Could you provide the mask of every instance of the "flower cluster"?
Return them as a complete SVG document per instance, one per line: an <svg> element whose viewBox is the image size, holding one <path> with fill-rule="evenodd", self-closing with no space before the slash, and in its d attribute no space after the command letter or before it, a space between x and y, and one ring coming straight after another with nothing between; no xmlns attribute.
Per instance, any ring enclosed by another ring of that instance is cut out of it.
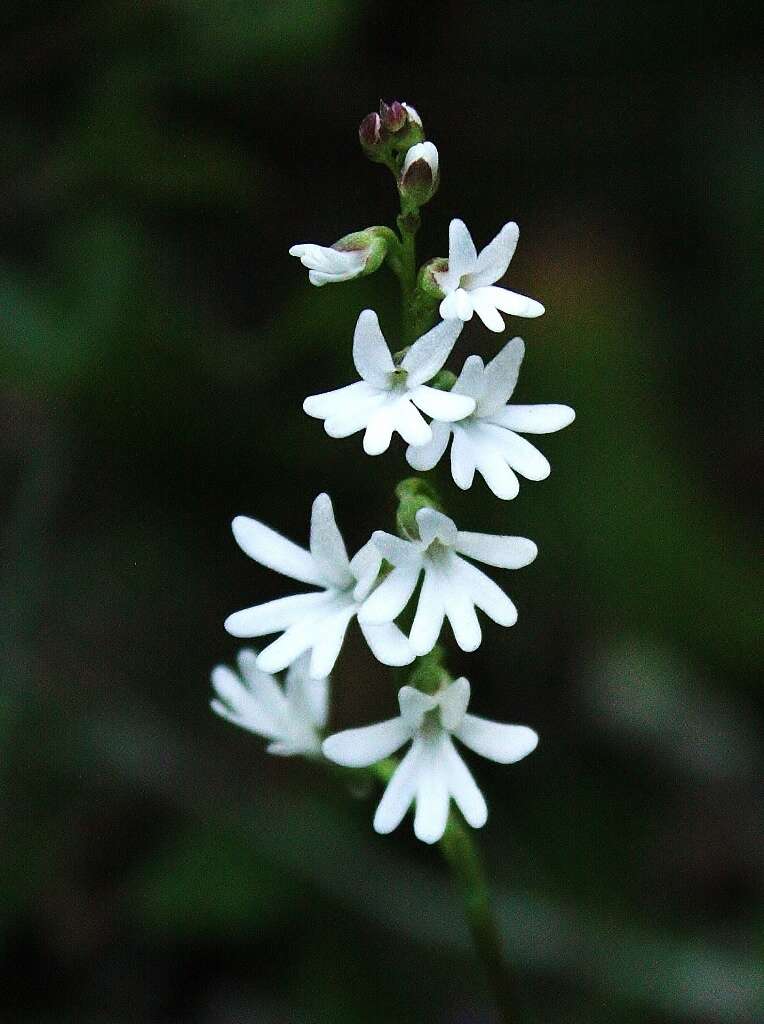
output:
<svg viewBox="0 0 764 1024"><path fill-rule="evenodd" d="M467 713L471 685L463 677L453 681L440 663L437 645L446 623L462 651L474 651L483 640L478 611L504 628L515 624L518 610L499 584L476 563L498 569L520 569L536 559L537 545L527 538L461 530L446 513L429 483L417 478L399 484L398 535L377 528L350 558L326 493L313 501L308 548L300 547L257 519L239 515L233 522L234 539L254 561L312 589L248 607L229 616L224 625L233 637L276 637L258 653L248 649L239 654L238 674L221 665L213 671L214 711L270 741L270 752L324 758L350 768L369 768L411 745L392 771L373 823L380 834L394 830L414 802L416 836L429 844L443 836L452 799L469 825L480 828L487 819L486 803L452 738L474 752L506 765L533 751L539 739L527 726L499 724ZM475 315L493 333L506 329L502 313L531 319L545 312L541 303L496 284L507 272L519 238L518 226L509 221L479 254L463 220L450 221L447 258L434 258L417 272L412 253L421 207L433 197L441 178L438 150L425 136L421 118L410 104L382 104L361 123L359 135L364 154L392 171L400 197L399 235L383 226L349 234L331 246L300 244L288 250L308 268L310 283L319 287L373 273L386 262L402 283L407 318L400 346L388 345L374 310L362 310L356 324L351 354L359 380L304 400L305 413L322 421L329 437L344 438L363 431L363 450L374 457L388 450L395 433L406 443L405 460L418 473L435 469L450 444L450 474L459 489L469 490L477 472L494 495L507 502L519 494L519 477L538 482L551 473L546 457L522 435L552 433L570 424L575 414L566 404L511 405L525 349L521 338L510 339L490 361L469 354L457 376L445 367L466 323ZM435 658L436 673L413 673L398 695L400 715L387 721L326 736L328 681L354 618L374 656L386 666L407 666L419 658ZM287 669L284 690L272 675Z"/></svg>

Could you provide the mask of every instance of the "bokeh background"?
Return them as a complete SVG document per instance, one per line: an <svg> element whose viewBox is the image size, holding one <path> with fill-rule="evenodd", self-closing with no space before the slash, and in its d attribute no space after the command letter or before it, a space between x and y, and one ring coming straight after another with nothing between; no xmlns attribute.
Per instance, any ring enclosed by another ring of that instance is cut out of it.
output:
<svg viewBox="0 0 764 1024"><path fill-rule="evenodd" d="M487 1024L496 1018L438 851L416 844L408 823L384 840L371 831L373 796L356 800L306 765L267 757L260 742L209 714L209 669L238 650L221 626L228 612L289 591L235 547L228 525L234 513L254 514L304 543L311 498L328 489L351 548L393 520L393 486L407 471L400 444L372 463L356 438L332 442L300 409L304 395L351 381L350 335L359 310L373 304L390 335L397 329L395 282L386 272L339 288L312 289L287 247L298 240L323 242L395 216L396 198L385 171L361 158L355 128L382 95L414 103L441 152L442 189L425 212L419 255L445 255L448 219L463 216L482 245L510 218L522 227L510 285L545 302L543 319L509 323L528 345L518 400L570 402L579 413L573 427L541 440L553 475L502 504L479 484L465 496L449 485L448 506L467 527L532 536L541 550L534 566L502 579L521 610L511 631L488 624L480 651L450 661L473 680L477 713L533 724L543 737L537 753L512 769L472 762L493 811L481 838L521 995L518 1022L748 1024L763 1020L762 694L757 676L761 618L755 574L756 490L761 478L755 365L762 321L762 78L754 4L378 3L337 0L202 3L195 0L30 5L10 0L3 7L0 241L0 449L2 522L0 684L0 1020L15 1024L378 1024ZM352 631L333 678L336 725L361 724L392 713L396 684ZM471 324L458 349L492 355L502 341Z"/></svg>

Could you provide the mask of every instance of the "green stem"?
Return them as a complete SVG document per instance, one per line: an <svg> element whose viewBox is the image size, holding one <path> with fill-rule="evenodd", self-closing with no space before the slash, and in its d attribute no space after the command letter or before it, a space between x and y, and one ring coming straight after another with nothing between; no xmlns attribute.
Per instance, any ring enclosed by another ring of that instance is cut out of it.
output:
<svg viewBox="0 0 764 1024"><path fill-rule="evenodd" d="M491 905L491 896L477 846L470 832L459 817L452 811L444 835L440 842L441 850L464 901L466 916L478 958L482 963L504 1024L516 1024L517 1019L512 1012L514 989L504 956L501 933Z"/></svg>
<svg viewBox="0 0 764 1024"><path fill-rule="evenodd" d="M396 221L401 235L400 266L399 278L402 295L402 332L404 345L410 345L418 337L418 328L414 301L416 285L416 234L420 221L417 211L407 211L403 209Z"/></svg>

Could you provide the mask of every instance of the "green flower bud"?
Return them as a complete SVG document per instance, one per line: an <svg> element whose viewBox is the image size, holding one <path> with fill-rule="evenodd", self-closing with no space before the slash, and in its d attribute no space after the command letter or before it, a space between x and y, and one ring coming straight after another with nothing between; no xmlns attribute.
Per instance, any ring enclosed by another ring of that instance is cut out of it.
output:
<svg viewBox="0 0 764 1024"><path fill-rule="evenodd" d="M420 269L417 280L417 288L425 295L434 300L440 301L444 298L444 294L439 285L435 277L435 273L440 273L445 272L448 268L448 259L438 257L423 265Z"/></svg>
<svg viewBox="0 0 764 1024"><path fill-rule="evenodd" d="M419 540L419 532L416 517L417 512L423 508L433 508L442 513L443 509L438 494L430 483L419 477L412 477L404 480L396 486L395 493L399 503L396 515L396 522L398 530L402 537L411 540Z"/></svg>

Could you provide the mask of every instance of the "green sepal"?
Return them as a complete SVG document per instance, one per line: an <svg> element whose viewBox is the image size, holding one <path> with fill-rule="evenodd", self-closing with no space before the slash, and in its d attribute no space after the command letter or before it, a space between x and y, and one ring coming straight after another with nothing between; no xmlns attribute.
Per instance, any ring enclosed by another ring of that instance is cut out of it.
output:
<svg viewBox="0 0 764 1024"><path fill-rule="evenodd" d="M408 680L409 685L424 693L433 694L437 692L452 681L452 677L443 665L444 655L443 647L436 645L428 654L418 658Z"/></svg>
<svg viewBox="0 0 764 1024"><path fill-rule="evenodd" d="M419 532L416 517L417 512L423 508L432 508L440 512L444 512L438 493L430 483L419 477L412 477L404 480L396 486L395 492L398 502L398 508L396 514L396 523L399 534L404 538L410 540L419 540Z"/></svg>

